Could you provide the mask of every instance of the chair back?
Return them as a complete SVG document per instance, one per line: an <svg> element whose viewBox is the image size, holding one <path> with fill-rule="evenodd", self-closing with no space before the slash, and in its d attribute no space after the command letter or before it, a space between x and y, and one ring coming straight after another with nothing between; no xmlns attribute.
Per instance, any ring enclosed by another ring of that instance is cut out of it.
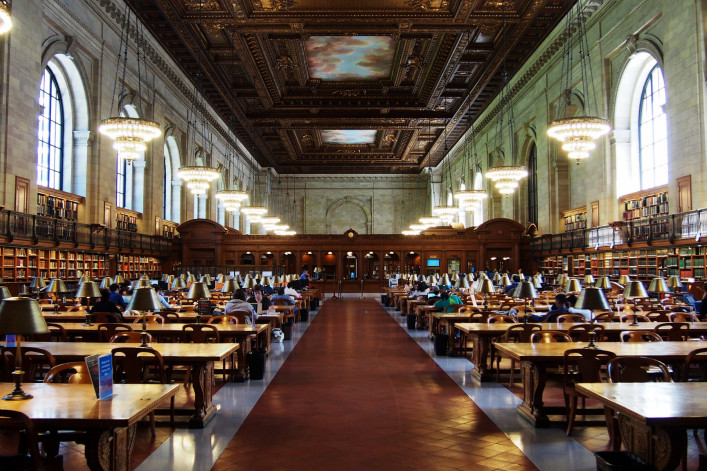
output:
<svg viewBox="0 0 707 471"><path fill-rule="evenodd" d="M245 312L236 311L232 313L234 315L229 315L213 316L208 320L207 324L239 324L238 314L245 316ZM250 316L250 313L247 314Z"/></svg>
<svg viewBox="0 0 707 471"><path fill-rule="evenodd" d="M654 332L661 336L664 341L683 341L690 337L690 324L686 322L669 322L665 323L660 323L654 326Z"/></svg>
<svg viewBox="0 0 707 471"><path fill-rule="evenodd" d="M624 314L620 316L620 322L633 322L634 318L637 322L651 322L650 318L647 315L635 313L631 313L633 314Z"/></svg>
<svg viewBox="0 0 707 471"><path fill-rule="evenodd" d="M586 323L587 319L583 315L579 314L564 314L557 317L557 323Z"/></svg>
<svg viewBox="0 0 707 471"><path fill-rule="evenodd" d="M110 343L133 343L142 342L142 332L134 331L126 331L124 332L119 332L113 335L109 340ZM146 333L147 337L147 342L151 342L151 335L148 333Z"/></svg>
<svg viewBox="0 0 707 471"><path fill-rule="evenodd" d="M610 383L629 382L673 382L668 369L667 365L660 361L652 358L644 357L624 357L620 356L615 358L608 363L608 378ZM661 373L657 376L655 372Z"/></svg>
<svg viewBox="0 0 707 471"><path fill-rule="evenodd" d="M102 312L95 312L90 314L91 322L96 323L119 323L120 321L119 317L116 313Z"/></svg>
<svg viewBox="0 0 707 471"><path fill-rule="evenodd" d="M530 339L530 343L545 343L568 342L572 342L571 337L567 333L559 331L547 330L545 331L540 331L532 333Z"/></svg>
<svg viewBox="0 0 707 471"><path fill-rule="evenodd" d="M681 376L681 381L707 381L707 348L700 348L690 352L686 358L685 364Z"/></svg>
<svg viewBox="0 0 707 471"><path fill-rule="evenodd" d="M289 306L291 305L287 300L283 299L273 299L275 300L271 300L271 304L275 305L276 306Z"/></svg>
<svg viewBox="0 0 707 471"><path fill-rule="evenodd" d="M127 324L104 323L97 326L98 339L102 342L106 342L110 340L117 332L122 331L131 331L133 330L131 326Z"/></svg>
<svg viewBox="0 0 707 471"><path fill-rule="evenodd" d="M50 369L43 381L45 383L59 383L82 384L92 384L92 382L88 368L85 362L71 362L57 365Z"/></svg>
<svg viewBox="0 0 707 471"><path fill-rule="evenodd" d="M506 332L503 336L503 342L507 342L526 343L530 342L530 338L533 333L542 330L542 326L539 324L523 324L517 323L509 326Z"/></svg>
<svg viewBox="0 0 707 471"><path fill-rule="evenodd" d="M604 367L608 362L616 357L615 353L597 349L578 348L565 350L563 360L563 380L566 385L581 382L586 383L603 382L602 372Z"/></svg>
<svg viewBox="0 0 707 471"><path fill-rule="evenodd" d="M22 382L41 382L46 372L56 365L56 359L51 353L43 349L32 347L20 346L21 362L21 366L23 373ZM14 371L16 347L8 347L2 346L0 350L1 361L4 363L3 367L5 374L3 381L10 382L13 380L11 373Z"/></svg>
<svg viewBox="0 0 707 471"><path fill-rule="evenodd" d="M68 340L68 337L65 329L62 325L54 323L47 323L47 326L50 332L43 334L36 334L32 335L33 341L39 341L43 342L48 341L60 342L64 342Z"/></svg>
<svg viewBox="0 0 707 471"><path fill-rule="evenodd" d="M676 312L672 312L668 314L668 320L671 322L693 322L697 321L696 317L694 313Z"/></svg>
<svg viewBox="0 0 707 471"><path fill-rule="evenodd" d="M647 330L635 330L633 331L622 331L620 334L620 338L621 342L662 342L662 337L653 331Z"/></svg>
<svg viewBox="0 0 707 471"><path fill-rule="evenodd" d="M130 384L136 384L146 382L146 365L156 366L156 372L160 383L165 384L166 378L163 358L159 352L151 348L129 347L119 347L112 350L114 373L117 383Z"/></svg>
<svg viewBox="0 0 707 471"><path fill-rule="evenodd" d="M165 318L160 315L156 314L152 314L148 315L144 315L146 324L151 324L155 325L156 324L163 325L164 323L164 319ZM143 318L144 317L140 316L135 319L133 323L136 324L141 323L143 322Z"/></svg>
<svg viewBox="0 0 707 471"><path fill-rule="evenodd" d="M487 312L473 312L469 317L469 322L474 323L487 323L487 321L490 316L491 315Z"/></svg>
<svg viewBox="0 0 707 471"><path fill-rule="evenodd" d="M575 341L585 341L587 342L591 340L590 332L594 332L595 336L594 340L599 341L605 339L605 329L602 325L590 323L585 323L583 324L573 325L567 330L568 335Z"/></svg>
<svg viewBox="0 0 707 471"><path fill-rule="evenodd" d="M669 322L671 321L669 317L670 312L665 310L653 310L646 315L651 321L656 322Z"/></svg>
<svg viewBox="0 0 707 471"><path fill-rule="evenodd" d="M594 315L593 322L609 322L613 321L615 313L613 312L603 312Z"/></svg>
<svg viewBox="0 0 707 471"><path fill-rule="evenodd" d="M173 311L168 311L164 310L166 311L161 311L160 314L163 318L165 323L179 323L180 321L180 317L178 313Z"/></svg>
<svg viewBox="0 0 707 471"><path fill-rule="evenodd" d="M4 423L9 422L24 431L22 435L23 444L26 446L29 452L29 456L19 456L15 455L9 456L0 456L0 465L7 461L6 467L16 469L21 466L23 469L33 469L38 471L42 471L44 468L43 462L40 454L38 442L38 436L33 421L26 415L18 411L5 409L0 409L0 420Z"/></svg>
<svg viewBox="0 0 707 471"><path fill-rule="evenodd" d="M220 343L220 334L216 326L212 324L185 324L182 328L184 333L183 338L183 342L188 343Z"/></svg>
<svg viewBox="0 0 707 471"><path fill-rule="evenodd" d="M501 323L518 323L517 318L513 317L514 316L502 315L493 315L488 317L487 322L488 324Z"/></svg>

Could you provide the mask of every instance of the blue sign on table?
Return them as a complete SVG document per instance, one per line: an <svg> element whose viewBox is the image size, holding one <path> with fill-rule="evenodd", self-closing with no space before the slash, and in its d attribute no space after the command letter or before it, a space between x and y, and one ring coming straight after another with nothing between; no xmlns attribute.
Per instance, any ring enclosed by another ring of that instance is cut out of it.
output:
<svg viewBox="0 0 707 471"><path fill-rule="evenodd" d="M107 399L113 396L113 379L112 354L106 354L104 355L93 355L86 358L86 362L94 388L97 399Z"/></svg>

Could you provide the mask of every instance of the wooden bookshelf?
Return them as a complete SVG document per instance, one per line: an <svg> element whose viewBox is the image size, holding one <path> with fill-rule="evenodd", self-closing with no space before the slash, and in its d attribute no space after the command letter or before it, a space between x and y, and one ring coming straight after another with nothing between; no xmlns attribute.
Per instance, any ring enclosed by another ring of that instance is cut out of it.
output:
<svg viewBox="0 0 707 471"><path fill-rule="evenodd" d="M165 221L163 221L162 228L162 232L161 236L168 239L173 239L176 234L176 228L178 224Z"/></svg>
<svg viewBox="0 0 707 471"><path fill-rule="evenodd" d="M587 227L587 210L586 205L582 207L573 209L561 212L561 216L564 218L565 226L565 232L588 228Z"/></svg>
<svg viewBox="0 0 707 471"><path fill-rule="evenodd" d="M162 272L159 260L153 257L144 256L118 255L118 266L117 270L127 279L132 280L137 279L144 274L146 274L152 279L156 279L160 277Z"/></svg>
<svg viewBox="0 0 707 471"><path fill-rule="evenodd" d="M122 208L116 210L116 229L125 231L134 232L138 232L138 219L141 218L141 213L140 213Z"/></svg>
<svg viewBox="0 0 707 471"><path fill-rule="evenodd" d="M664 186L645 191L638 192L623 196L619 200L620 210L623 214L623 221L630 221L636 219L669 214L668 197L668 187Z"/></svg>
<svg viewBox="0 0 707 471"><path fill-rule="evenodd" d="M84 198L80 196L40 186L37 193L37 215L55 218L73 222L78 221L78 213L80 205L84 202Z"/></svg>
<svg viewBox="0 0 707 471"><path fill-rule="evenodd" d="M19 247L0 247L0 257L2 261L2 277L4 282L29 282L33 278L38 276L46 279L53 278L58 278L68 281L76 280L82 275L87 275L93 278L100 278L108 275L108 256L104 254L85 252L42 249Z"/></svg>

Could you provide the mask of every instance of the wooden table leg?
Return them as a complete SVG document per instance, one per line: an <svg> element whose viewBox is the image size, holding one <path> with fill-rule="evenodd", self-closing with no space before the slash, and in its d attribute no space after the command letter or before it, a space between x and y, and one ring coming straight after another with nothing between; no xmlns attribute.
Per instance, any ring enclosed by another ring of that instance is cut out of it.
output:
<svg viewBox="0 0 707 471"><path fill-rule="evenodd" d="M518 408L519 414L526 420L536 427L549 427L549 419L543 410L543 402L542 398L546 383L546 370L545 365L524 361L521 364L521 373L523 385L523 402Z"/></svg>
<svg viewBox="0 0 707 471"><path fill-rule="evenodd" d="M209 362L205 364L192 365L191 376L194 393L195 413L189 420L189 428L203 428L213 415L216 410L212 403L212 387L214 379L214 362Z"/></svg>
<svg viewBox="0 0 707 471"><path fill-rule="evenodd" d="M85 448L85 455L88 466L92 471L128 471L130 468L130 459L135 441L137 424L134 424L128 427L121 427L111 430L89 433L86 434Z"/></svg>
<svg viewBox="0 0 707 471"><path fill-rule="evenodd" d="M481 382L493 380L488 367L488 357L490 350L490 340L488 337L484 337L477 335L472 335L473 341L473 357L472 362L474 366L471 373L474 378Z"/></svg>
<svg viewBox="0 0 707 471"><path fill-rule="evenodd" d="M657 471L672 470L677 468L686 451L687 443L687 434L685 429L665 429L647 425L623 414L618 413L618 419L622 440L628 450L654 467Z"/></svg>

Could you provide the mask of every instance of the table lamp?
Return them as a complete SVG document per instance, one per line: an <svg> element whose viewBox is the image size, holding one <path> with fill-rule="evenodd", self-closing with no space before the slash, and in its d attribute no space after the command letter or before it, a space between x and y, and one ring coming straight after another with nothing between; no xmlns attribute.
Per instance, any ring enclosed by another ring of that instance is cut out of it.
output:
<svg viewBox="0 0 707 471"><path fill-rule="evenodd" d="M30 288L30 292L36 291L38 293L44 288L47 286L43 278L39 277L34 277L31 282L29 288Z"/></svg>
<svg viewBox="0 0 707 471"><path fill-rule="evenodd" d="M169 277L169 275L165 273L163 273L160 279L160 281L165 282L167 282Z"/></svg>
<svg viewBox="0 0 707 471"><path fill-rule="evenodd" d="M211 297L210 291L206 285L202 282L193 282L190 287L188 292L186 296L186 299L197 301L197 302L202 299L207 299ZM201 323L201 313L197 305L197 312L196 323Z"/></svg>
<svg viewBox="0 0 707 471"><path fill-rule="evenodd" d="M455 283L458 281L459 275L455 272L454 272L451 278L451 280L454 284Z"/></svg>
<svg viewBox="0 0 707 471"><path fill-rule="evenodd" d="M78 298L87 298L88 300L86 311L86 321L84 326L90 326L94 325L90 322L90 312L89 314L90 300L92 298L100 298L101 294L97 283L90 281L86 282L83 282L80 284L75 296Z"/></svg>
<svg viewBox="0 0 707 471"><path fill-rule="evenodd" d="M136 310L140 312L142 316L142 331L140 335L142 342L140 347L147 348L151 348L147 342L148 336L146 329L146 316L148 311L156 311L161 309L161 304L155 290L151 287L138 287L133 291L131 299L126 308L126 310Z"/></svg>
<svg viewBox="0 0 707 471"><path fill-rule="evenodd" d="M195 275L190 273L187 278L187 281L190 282L197 282L196 277Z"/></svg>
<svg viewBox="0 0 707 471"><path fill-rule="evenodd" d="M269 276L265 276L261 281L261 283L263 286L267 286L265 285L272 287L273 283L271 278Z"/></svg>
<svg viewBox="0 0 707 471"><path fill-rule="evenodd" d="M257 284L255 279L251 277L252 278L246 278L243 283L242 288L250 290L252 290L255 285Z"/></svg>
<svg viewBox="0 0 707 471"><path fill-rule="evenodd" d="M442 286L446 286L448 287L452 286L452 282L449 276L446 273L441 277L441 281L438 283Z"/></svg>
<svg viewBox="0 0 707 471"><path fill-rule="evenodd" d="M82 275L84 276L80 276L78 280L78 283L90 282L92 281L90 277L87 275Z"/></svg>
<svg viewBox="0 0 707 471"><path fill-rule="evenodd" d="M535 275L532 280L533 286L537 289L542 289L542 277Z"/></svg>
<svg viewBox="0 0 707 471"><path fill-rule="evenodd" d="M426 281L426 283L429 285L427 286L431 286L436 283L435 277L432 275L428 275Z"/></svg>
<svg viewBox="0 0 707 471"><path fill-rule="evenodd" d="M624 292L624 299L631 299L635 298L648 297L648 294L642 282L638 281L629 281ZM638 326L636 314L634 309L633 323L629 324L631 326Z"/></svg>
<svg viewBox="0 0 707 471"><path fill-rule="evenodd" d="M569 279L568 279L564 287L564 292L566 293L570 293L574 292L579 293L582 289L581 285L578 279L571 278Z"/></svg>
<svg viewBox="0 0 707 471"><path fill-rule="evenodd" d="M611 282L608 276L603 276L598 279L594 286L594 287L599 288L603 290L608 290L612 289Z"/></svg>
<svg viewBox="0 0 707 471"><path fill-rule="evenodd" d="M221 292L226 293L233 293L239 288L235 280L231 279L227 279L223 284L223 286L221 290Z"/></svg>
<svg viewBox="0 0 707 471"><path fill-rule="evenodd" d="M504 273L501 277L499 284L501 286L506 287L512 284L510 279L509 279L508 275Z"/></svg>
<svg viewBox="0 0 707 471"><path fill-rule="evenodd" d="M478 291L484 294L484 300L483 304L485 310L487 306L487 295L495 292L494 287L490 279L485 278L480 281Z"/></svg>
<svg viewBox="0 0 707 471"><path fill-rule="evenodd" d="M124 277L120 274L116 274L116 275L114 278L114 283L118 284L122 284L126 282L125 281Z"/></svg>
<svg viewBox="0 0 707 471"><path fill-rule="evenodd" d="M563 288L567 281L566 276L564 273L559 273L556 279L556 281L557 285Z"/></svg>
<svg viewBox="0 0 707 471"><path fill-rule="evenodd" d="M469 289L470 287L468 280L466 276L460 275L457 280L455 287L459 289Z"/></svg>
<svg viewBox="0 0 707 471"><path fill-rule="evenodd" d="M585 287L586 286L590 286L594 284L595 283L595 279L592 274L586 274L584 278Z"/></svg>
<svg viewBox="0 0 707 471"><path fill-rule="evenodd" d="M187 287L184 279L180 277L176 277L173 281L171 285L171 289L174 290L184 289Z"/></svg>
<svg viewBox="0 0 707 471"><path fill-rule="evenodd" d="M0 301L4 299L12 297L12 296L9 290L6 286L0 285Z"/></svg>
<svg viewBox="0 0 707 471"><path fill-rule="evenodd" d="M671 292L670 288L664 278L660 277L655 277L657 278L653 278L649 286L648 291L650 293L659 293L661 300L663 296L663 293L667 293Z"/></svg>
<svg viewBox="0 0 707 471"><path fill-rule="evenodd" d="M678 292L683 288L683 284L681 283L680 278L676 275L670 275L667 281L668 286L675 292Z"/></svg>
<svg viewBox="0 0 707 471"><path fill-rule="evenodd" d="M225 275L221 273L219 273L216 278L217 283L225 283L226 279L227 279Z"/></svg>
<svg viewBox="0 0 707 471"><path fill-rule="evenodd" d="M585 309L591 311L590 322L595 322L593 311L597 309L610 310L610 306L606 297L602 289L598 287L586 287L580 294L574 306L577 309ZM595 343L595 333L593 330L589 332L590 338L590 343L584 348L593 349L600 349Z"/></svg>
<svg viewBox="0 0 707 471"><path fill-rule="evenodd" d="M629 276L627 275L621 275L617 281L617 282L625 287L627 286L630 281L631 281Z"/></svg>
<svg viewBox="0 0 707 471"><path fill-rule="evenodd" d="M519 282L512 295L515 298L520 298L524 299L524 320L527 324L527 313L526 304L528 299L535 299L538 297L537 292L532 282L526 280Z"/></svg>
<svg viewBox="0 0 707 471"><path fill-rule="evenodd" d="M109 289L110 287L114 282L114 280L110 277L104 277L101 281L100 286L99 284L99 289Z"/></svg>
<svg viewBox="0 0 707 471"><path fill-rule="evenodd" d="M210 285L212 281L210 275L206 274L207 275L203 275L200 279L200 281L205 283L208 285Z"/></svg>
<svg viewBox="0 0 707 471"><path fill-rule="evenodd" d="M50 293L54 293L54 313L57 314L58 304L58 295L64 293L68 291L65 285L64 281L56 278L52 278L48 286L44 292Z"/></svg>
<svg viewBox="0 0 707 471"><path fill-rule="evenodd" d="M23 400L32 398L33 396L24 392L21 387L21 383L24 372L22 368L21 339L22 335L43 334L50 332L42 315L41 309L37 301L31 298L10 297L2 300L0 304L0 334L11 335L16 335L15 370L12 374L15 381L15 389L9 394L3 397L3 400Z"/></svg>

